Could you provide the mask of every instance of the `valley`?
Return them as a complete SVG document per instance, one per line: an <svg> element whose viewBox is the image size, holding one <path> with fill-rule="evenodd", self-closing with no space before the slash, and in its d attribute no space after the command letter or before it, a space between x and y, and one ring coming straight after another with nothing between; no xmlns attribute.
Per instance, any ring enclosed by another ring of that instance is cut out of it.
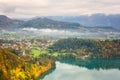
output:
<svg viewBox="0 0 120 80"><path fill-rule="evenodd" d="M51 74L53 79L55 78L59 79L56 77L57 75L53 78L54 71L58 70L58 72L57 73L61 75L61 71L60 73L59 70L65 70L60 68L63 64L64 65L69 67L74 70L75 68L79 66L80 68L76 68L81 71L82 70L81 67L84 67L88 69L93 69L97 70L102 69L120 69L119 61L120 57L120 32L118 29L111 27L106 27L102 26L96 27L91 27L85 26L75 22L70 22L58 21L46 18L39 18L31 19L26 21L22 20L17 20L9 18L1 14L0 19L0 61L1 59L0 66L0 80L49 80L49 78L46 78L47 74ZM119 70L115 70L118 74L119 74ZM80 74L75 71L74 73L79 75ZM102 72L95 71L95 73L100 73ZM109 74L113 75L111 70ZM71 75L71 74L64 72L63 74L65 73ZM106 77L104 75L104 80L105 80ZM71 64L75 66L71 67ZM109 64L106 63L109 62ZM105 75L108 76L110 75ZM64 80L64 75L63 78ZM94 80L97 78L93 79Z"/></svg>

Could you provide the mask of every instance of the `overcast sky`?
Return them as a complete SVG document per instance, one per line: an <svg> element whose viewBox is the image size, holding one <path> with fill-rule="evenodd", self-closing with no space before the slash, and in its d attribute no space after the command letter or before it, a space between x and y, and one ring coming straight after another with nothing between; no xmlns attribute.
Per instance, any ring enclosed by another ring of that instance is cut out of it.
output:
<svg viewBox="0 0 120 80"><path fill-rule="evenodd" d="M75 16L87 14L88 15L96 13L114 14L120 14L120 0L0 0L0 14L2 15L6 15L10 17L17 18L24 18L38 16Z"/></svg>

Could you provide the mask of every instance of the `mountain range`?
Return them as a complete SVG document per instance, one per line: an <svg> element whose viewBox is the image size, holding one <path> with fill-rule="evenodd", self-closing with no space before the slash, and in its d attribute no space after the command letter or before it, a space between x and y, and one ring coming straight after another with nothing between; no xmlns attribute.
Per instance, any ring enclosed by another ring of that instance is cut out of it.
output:
<svg viewBox="0 0 120 80"><path fill-rule="evenodd" d="M0 29L7 29L22 28L32 28L30 27L35 28L40 28L38 29L44 28L59 29L65 29L72 28L76 28L80 27L80 24L78 23L66 22L53 20L46 18L37 18L26 21L20 20L12 19L6 16L2 15L0 15Z"/></svg>
<svg viewBox="0 0 120 80"><path fill-rule="evenodd" d="M35 18L37 19L33 19L25 22L25 23L19 26L25 28L23 27L27 28L25 27L29 28L27 27L38 28L44 28L42 29L46 28L57 29L63 29L76 28L80 27L80 24L79 23L67 22L59 21L53 20L46 18Z"/></svg>
<svg viewBox="0 0 120 80"><path fill-rule="evenodd" d="M56 29L77 29L81 27L100 28L107 28L116 29L120 30L120 15L112 15L98 14L94 14L90 16L83 15L85 16L74 16L76 17L71 16L67 17L69 16L64 17L62 16L52 16L40 17L30 18L27 20L16 19L12 19L4 15L0 15L0 29L7 29L22 28L32 28L30 27L34 28L45 29L45 28Z"/></svg>
<svg viewBox="0 0 120 80"><path fill-rule="evenodd" d="M74 16L48 16L47 18L59 21L73 22L80 23L82 25L92 27L100 27L100 26L104 27L109 26L107 27L112 27L116 29L119 29L120 31L120 14L107 15L100 13L95 13L97 14L88 15Z"/></svg>

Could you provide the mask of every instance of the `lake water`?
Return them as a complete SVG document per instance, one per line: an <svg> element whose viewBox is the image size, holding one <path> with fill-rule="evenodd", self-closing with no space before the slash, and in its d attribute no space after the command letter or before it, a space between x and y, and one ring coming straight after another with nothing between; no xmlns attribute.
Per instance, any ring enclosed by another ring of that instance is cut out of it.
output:
<svg viewBox="0 0 120 80"><path fill-rule="evenodd" d="M120 59L116 59L118 60L70 60L56 61L56 68L50 71L49 74L45 74L44 77L43 77L38 80L120 80Z"/></svg>

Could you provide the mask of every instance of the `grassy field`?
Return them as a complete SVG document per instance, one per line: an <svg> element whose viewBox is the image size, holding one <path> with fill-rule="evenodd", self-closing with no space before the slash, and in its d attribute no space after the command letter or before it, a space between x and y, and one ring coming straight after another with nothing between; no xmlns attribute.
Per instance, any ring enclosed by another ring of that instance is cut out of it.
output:
<svg viewBox="0 0 120 80"><path fill-rule="evenodd" d="M46 50L44 49L41 49L37 47L35 49L35 46L32 50L31 48L31 52L34 57L39 57L41 55L50 53Z"/></svg>

